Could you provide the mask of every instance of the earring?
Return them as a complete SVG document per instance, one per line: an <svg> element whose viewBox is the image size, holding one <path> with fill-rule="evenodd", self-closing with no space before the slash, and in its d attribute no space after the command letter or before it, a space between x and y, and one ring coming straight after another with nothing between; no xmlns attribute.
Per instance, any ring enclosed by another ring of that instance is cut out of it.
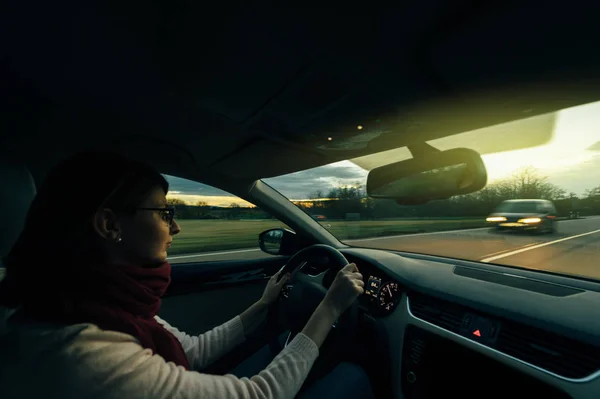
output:
<svg viewBox="0 0 600 399"><path fill-rule="evenodd" d="M119 236L116 240L117 244L118 243L122 242L122 238L120 237Z"/></svg>

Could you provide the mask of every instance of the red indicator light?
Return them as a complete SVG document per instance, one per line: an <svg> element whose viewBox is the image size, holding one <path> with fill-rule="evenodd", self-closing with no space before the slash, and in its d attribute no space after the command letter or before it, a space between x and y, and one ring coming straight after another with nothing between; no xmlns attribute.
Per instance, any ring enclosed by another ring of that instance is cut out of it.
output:
<svg viewBox="0 0 600 399"><path fill-rule="evenodd" d="M473 335L478 336L476 337L481 337L481 333L479 329L477 331L476 329L473 333Z"/></svg>

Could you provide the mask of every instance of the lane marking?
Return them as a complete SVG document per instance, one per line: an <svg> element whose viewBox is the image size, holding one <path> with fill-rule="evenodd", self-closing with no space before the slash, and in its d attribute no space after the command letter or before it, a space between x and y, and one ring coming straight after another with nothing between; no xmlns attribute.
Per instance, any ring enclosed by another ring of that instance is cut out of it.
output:
<svg viewBox="0 0 600 399"><path fill-rule="evenodd" d="M246 249L229 251L204 253L184 255L181 256L167 257L167 260L182 259L186 258L211 256L224 255L239 253L245 253L250 252L261 251L260 248L256 248L258 249Z"/></svg>
<svg viewBox="0 0 600 399"><path fill-rule="evenodd" d="M345 242L368 241L372 241L385 239L398 238L408 238L418 236L432 235L441 234L456 233L472 231L476 231L487 230L492 229L491 225L486 227L464 229L448 230L433 232L421 233L409 234L391 235L387 236L366 238L361 239L339 240ZM574 219L564 220L558 221L558 223L569 222L578 222L587 220L600 218L600 216L595 216L578 219Z"/></svg>
<svg viewBox="0 0 600 399"><path fill-rule="evenodd" d="M502 254L495 256L490 257L480 260L480 262L487 263L495 260L514 255L531 250L551 245L573 239L581 237L600 232L600 229L593 231L572 236L552 241L515 250Z"/></svg>
<svg viewBox="0 0 600 399"><path fill-rule="evenodd" d="M346 240L342 241L342 243L347 242L347 243L361 241L372 241L396 238L408 238L417 236L421 236L443 234L456 233L472 231L488 230L491 227L484 227L482 228L461 229L455 230L450 230L434 232L421 233L398 235L392 235L388 236ZM190 254L170 257L166 260L184 259L198 257L225 255L250 252L261 251L258 247L254 249L244 249L228 251L205 253ZM589 217L585 219L581 219L565 220L572 222L599 218L597 217Z"/></svg>
<svg viewBox="0 0 600 399"><path fill-rule="evenodd" d="M398 238L408 238L418 236L430 235L441 234L455 233L471 231L486 230L491 228L489 227L484 227L482 228L459 229L457 230L449 230L434 232L407 234L393 235L387 236L358 239L343 240L342 242L372 241L385 239Z"/></svg>
<svg viewBox="0 0 600 399"><path fill-rule="evenodd" d="M342 243L346 242L367 241L371 241L384 239L397 238L405 238L417 236L429 235L438 234L455 233L469 231L485 230L489 227L482 228L464 229L442 231L436 232L422 233L399 235L394 235L388 236L346 240L342 241ZM201 257L233 254L237 253L241 253L257 251L262 251L258 248L254 249L244 249L228 251L219 252L201 253L184 255L169 257L166 260L182 259L196 257Z"/></svg>
<svg viewBox="0 0 600 399"><path fill-rule="evenodd" d="M508 248L503 250L487 254L480 259L485 259L491 257L502 254L512 251L520 249L525 248L542 243L543 242L538 241L532 243L512 248Z"/></svg>

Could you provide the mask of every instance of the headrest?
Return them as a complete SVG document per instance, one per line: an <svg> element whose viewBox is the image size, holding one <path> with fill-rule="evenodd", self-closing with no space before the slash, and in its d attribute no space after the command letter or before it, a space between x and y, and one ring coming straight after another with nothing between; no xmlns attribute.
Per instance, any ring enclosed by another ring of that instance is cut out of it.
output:
<svg viewBox="0 0 600 399"><path fill-rule="evenodd" d="M18 237L24 225L26 217L29 207L35 196L36 192L35 183L28 169L24 163L19 161L13 156L9 154L0 153L0 209L2 213L2 224L0 238L0 258L7 254Z"/></svg>

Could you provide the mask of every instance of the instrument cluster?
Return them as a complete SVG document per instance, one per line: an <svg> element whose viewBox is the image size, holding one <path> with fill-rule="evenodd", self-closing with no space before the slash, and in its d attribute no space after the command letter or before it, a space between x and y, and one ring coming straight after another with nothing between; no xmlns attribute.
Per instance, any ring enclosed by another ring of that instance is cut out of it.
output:
<svg viewBox="0 0 600 399"><path fill-rule="evenodd" d="M388 315L393 311L399 302L402 294L399 284L395 281L383 279L382 277L375 275L369 275L365 283L365 288L363 301L366 302L370 310L376 310L376 313L384 315Z"/></svg>

